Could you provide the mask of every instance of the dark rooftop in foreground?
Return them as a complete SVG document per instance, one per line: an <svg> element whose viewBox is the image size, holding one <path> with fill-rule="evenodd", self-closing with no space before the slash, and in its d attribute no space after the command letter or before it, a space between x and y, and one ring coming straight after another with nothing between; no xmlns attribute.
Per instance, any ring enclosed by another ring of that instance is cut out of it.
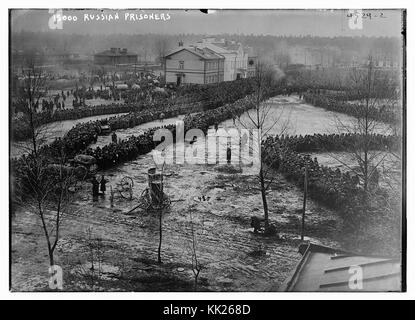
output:
<svg viewBox="0 0 415 320"><path fill-rule="evenodd" d="M402 290L401 273L401 259L390 257L364 256L343 251L309 243L311 244L302 244L299 249L303 256L293 273L279 289L279 291L290 291L323 292L321 291L342 292L346 291L353 292L400 291ZM359 272L361 276L361 287L356 285L355 279L359 276Z"/></svg>

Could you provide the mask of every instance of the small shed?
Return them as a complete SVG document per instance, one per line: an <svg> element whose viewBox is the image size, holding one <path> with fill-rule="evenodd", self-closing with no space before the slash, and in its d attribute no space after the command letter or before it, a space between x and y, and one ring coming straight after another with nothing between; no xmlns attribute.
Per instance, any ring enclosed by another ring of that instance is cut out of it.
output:
<svg viewBox="0 0 415 320"><path fill-rule="evenodd" d="M372 256L356 254L332 248L310 243L300 245L299 250L302 255L302 258L291 275L283 284L278 291L317 292L357 292L355 291L372 292L402 291L402 284L401 261L401 257L392 257ZM356 285L356 279L359 279L360 285Z"/></svg>

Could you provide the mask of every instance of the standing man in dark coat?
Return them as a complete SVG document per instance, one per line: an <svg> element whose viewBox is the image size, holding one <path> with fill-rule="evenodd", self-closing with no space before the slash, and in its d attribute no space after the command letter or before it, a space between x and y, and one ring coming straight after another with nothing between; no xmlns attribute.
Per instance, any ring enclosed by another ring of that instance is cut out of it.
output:
<svg viewBox="0 0 415 320"><path fill-rule="evenodd" d="M227 148L226 153L227 164L230 164L231 163L231 159L232 153L231 146L228 144Z"/></svg>
<svg viewBox="0 0 415 320"><path fill-rule="evenodd" d="M117 143L117 136L115 132L113 132L112 135L112 141L113 143Z"/></svg>
<svg viewBox="0 0 415 320"><path fill-rule="evenodd" d="M106 183L109 181L105 179L104 175L103 174L100 182L100 190L104 196L106 189Z"/></svg>
<svg viewBox="0 0 415 320"><path fill-rule="evenodd" d="M92 190L93 200L96 201L99 194L99 183L95 176L94 176L91 181L92 183Z"/></svg>

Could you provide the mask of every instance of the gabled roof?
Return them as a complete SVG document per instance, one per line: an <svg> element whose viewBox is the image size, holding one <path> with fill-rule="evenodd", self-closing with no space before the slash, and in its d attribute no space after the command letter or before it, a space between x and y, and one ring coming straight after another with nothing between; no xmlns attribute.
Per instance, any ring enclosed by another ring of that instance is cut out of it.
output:
<svg viewBox="0 0 415 320"><path fill-rule="evenodd" d="M166 58L172 55L182 51L184 50L199 57L199 58L207 60L216 59L224 59L224 57L219 54L218 54L207 48L199 47L178 47L164 57Z"/></svg>

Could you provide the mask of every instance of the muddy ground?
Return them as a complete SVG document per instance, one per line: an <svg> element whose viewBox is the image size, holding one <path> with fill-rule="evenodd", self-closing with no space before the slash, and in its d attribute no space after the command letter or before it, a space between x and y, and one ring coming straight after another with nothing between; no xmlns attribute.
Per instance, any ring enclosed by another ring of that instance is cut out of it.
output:
<svg viewBox="0 0 415 320"><path fill-rule="evenodd" d="M278 228L279 237L266 237L260 234L255 234L250 226L250 216L262 214L260 195L255 188L258 184L255 176L251 175L227 173L217 167L197 166L192 167L166 167L168 175L165 192L174 200L171 210L163 215L162 265L157 264L158 230L158 216L138 210L131 214L124 214L136 204L137 200L128 201L117 195L112 209L108 194L93 203L89 185L85 184L75 207L76 214L68 214L62 230L62 238L56 251L57 263L64 269L65 290L110 290L159 291L192 290L191 250L190 225L193 220L197 244L197 256L205 267L201 272L199 290L218 291L264 291L275 289L288 275L300 258L297 248L299 244L302 193L282 178L278 178L269 193L270 219ZM35 215L24 209L17 211L12 223L12 289L20 291L46 289L48 260L45 241ZM341 219L333 212L309 201L306 223L306 235L316 242L337 246L336 237L342 228ZM105 173L113 187L125 175L132 176L134 180L134 197L147 187L146 172L152 161L151 155L147 155L138 161L134 161ZM88 273L78 271L90 268L91 263L87 243L89 226L94 237L101 237L103 248L103 277L92 287L88 280ZM199 200L203 194L208 201Z"/></svg>
<svg viewBox="0 0 415 320"><path fill-rule="evenodd" d="M154 166L152 154L148 154L101 173L109 180L105 196L93 202L90 183L83 183L74 205L68 209L61 231L61 239L55 253L55 263L63 267L64 290L141 291L184 291L195 290L192 268L192 246L195 242L196 256L203 266L196 290L202 291L274 291L281 285L301 258L297 248L300 242L302 203L303 199L302 191L278 174L267 195L271 223L277 227L278 236L268 237L254 233L250 225L251 216L262 216L262 204L255 169L249 166L199 165L168 165L166 169L165 192L172 201L172 207L163 214L162 225L162 264L157 263L157 252L159 237L159 221L157 213L149 213L139 210L126 214L129 210L137 205L139 196L147 186L147 169ZM37 217L29 207L18 208L12 219L11 286L14 291L48 290L48 259L46 242ZM347 228L341 215L308 199L305 224L306 239L321 244L355 251L362 248L361 238L357 237ZM109 193L110 185L114 190L125 175L131 177L134 182L132 200L125 199L117 191L112 206ZM283 104L291 105L291 115L305 110L310 115L314 107L303 104L294 97L273 99L277 108ZM315 121L301 122L300 132L308 132L307 123L316 128ZM382 248L373 244L365 247L371 253L380 253ZM192 224L195 236L194 242L190 233ZM231 120L221 124L226 126L231 124ZM366 226L373 229L379 226ZM97 143L107 144L104 140ZM317 113L324 112L318 108Z"/></svg>

